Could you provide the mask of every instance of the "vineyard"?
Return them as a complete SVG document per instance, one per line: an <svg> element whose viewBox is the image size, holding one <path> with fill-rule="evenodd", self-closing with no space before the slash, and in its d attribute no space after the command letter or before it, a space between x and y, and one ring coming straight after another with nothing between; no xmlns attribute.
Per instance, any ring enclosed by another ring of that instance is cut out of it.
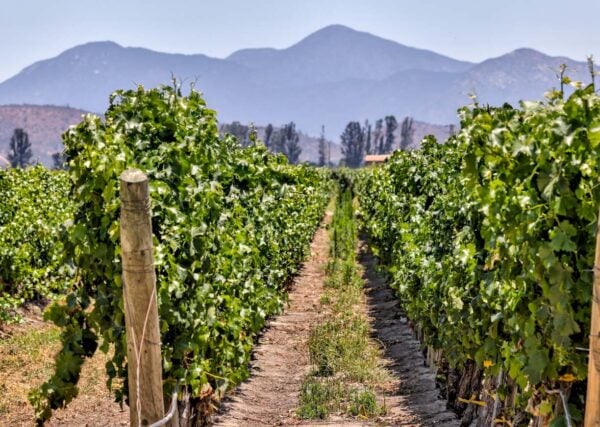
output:
<svg viewBox="0 0 600 427"><path fill-rule="evenodd" d="M40 166L27 169L0 170L0 258L0 323L14 318L14 309L26 302L38 300L65 289L65 279L69 274L69 269L64 264L61 256L62 246L57 240L61 232L61 228L73 212L73 205L68 197L69 179L66 173L50 171Z"/></svg>
<svg viewBox="0 0 600 427"><path fill-rule="evenodd" d="M461 131L442 146L429 139L418 152L397 152L384 168L357 174L363 221L380 258L389 268L393 284L407 314L430 350L443 350L442 363L447 364L448 381L473 383L455 385L456 390L467 387L468 395L480 396L494 407L494 419L510 420L517 425L526 421L525 411L546 419L565 418L560 393L568 399L568 412L574 421L581 421L587 370L587 357L597 217L600 204L600 156L600 101L591 86L563 100L558 92L546 103L525 103L520 110L507 105L500 108L478 106L460 111ZM455 395L447 398L462 413L467 405Z"/></svg>
<svg viewBox="0 0 600 427"><path fill-rule="evenodd" d="M367 307L368 277L383 276L393 289L398 310L384 324L406 318L421 345L388 364L409 363L417 370L424 349L429 366L419 378L434 378L440 388L429 399L441 394L462 425L582 425L584 417L596 235L600 200L600 99L592 86L577 90L565 100L561 92L551 92L546 101L496 107L477 105L460 110L461 130L443 144L428 136L418 150L398 151L381 167L331 171L306 165L289 165L284 156L271 154L253 135L251 146L243 148L233 136L219 136L216 114L194 90L186 97L173 87L115 92L103 120L90 114L63 136L69 171L49 171L41 167L0 171L0 323L19 321L19 308L26 303L47 304L44 317L62 329L53 375L28 395L39 424L77 397L82 365L98 351L109 354L105 374L117 401L130 404L122 266L119 176L132 167L145 172L149 181L164 396L178 395L181 425L205 425L229 393L251 376L259 336L278 328L267 323L286 309L298 314L292 286L311 254L311 243L329 208L332 219L324 285L315 287L314 301L301 307L306 318L314 317L305 339L309 373L295 385L298 401L294 420L332 417L394 424L409 413L397 383L412 382L401 371L391 372L381 360L400 338L377 332L378 306ZM444 409L411 412L411 423L427 425L433 417L455 426ZM378 261L378 267L362 265L356 254L359 245L368 245Z"/></svg>

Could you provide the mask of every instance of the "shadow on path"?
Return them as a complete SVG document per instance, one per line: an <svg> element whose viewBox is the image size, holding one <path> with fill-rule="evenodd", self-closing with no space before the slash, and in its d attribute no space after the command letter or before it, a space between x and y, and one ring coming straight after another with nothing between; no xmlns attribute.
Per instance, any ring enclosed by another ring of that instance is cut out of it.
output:
<svg viewBox="0 0 600 427"><path fill-rule="evenodd" d="M401 308L397 297L383 276L377 270L377 261L363 238L360 243L358 259L363 268L364 289L367 302L368 314L371 319L374 337L382 343L387 367L397 380L394 390L387 396L389 412L393 425L446 426L460 426L456 414L446 408L446 402L440 398L438 389L435 384L435 374L426 366L419 342L413 338L413 333Z"/></svg>

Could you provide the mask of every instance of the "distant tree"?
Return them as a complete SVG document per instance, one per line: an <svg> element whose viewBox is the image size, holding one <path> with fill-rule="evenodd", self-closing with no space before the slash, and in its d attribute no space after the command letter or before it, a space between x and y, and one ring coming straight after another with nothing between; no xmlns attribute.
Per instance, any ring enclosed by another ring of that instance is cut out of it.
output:
<svg viewBox="0 0 600 427"><path fill-rule="evenodd" d="M61 152L56 152L52 154L53 164L53 169L58 170L62 170L66 169L66 160L64 154Z"/></svg>
<svg viewBox="0 0 600 427"><path fill-rule="evenodd" d="M12 167L20 167L22 168L30 164L33 155L28 135L22 128L16 128L14 131L10 141L8 159Z"/></svg>
<svg viewBox="0 0 600 427"><path fill-rule="evenodd" d="M448 128L449 133L449 137L450 137L454 136L456 132L454 124L450 124Z"/></svg>
<svg viewBox="0 0 600 427"><path fill-rule="evenodd" d="M349 122L341 136L342 153L344 157L344 161L346 166L354 168L359 167L362 163L364 155L365 145L365 133L359 122Z"/></svg>
<svg viewBox="0 0 600 427"><path fill-rule="evenodd" d="M397 120L394 115L384 117L386 127L385 132L385 140L383 148L382 153L391 153L394 147L395 136L394 133L398 126Z"/></svg>
<svg viewBox="0 0 600 427"><path fill-rule="evenodd" d="M296 130L294 122L291 122L283 127L283 132L285 136L284 150L283 152L287 157L290 164L297 164L302 150L299 143L299 135Z"/></svg>
<svg viewBox="0 0 600 427"><path fill-rule="evenodd" d="M365 123L364 127L365 139L365 154L373 154L372 151L373 149L371 140L372 134L372 127L368 120L366 120Z"/></svg>
<svg viewBox="0 0 600 427"><path fill-rule="evenodd" d="M244 125L237 121L235 121L230 124L224 124L221 128L222 133L227 133L235 136L238 141L242 147L246 147L250 145L251 142L249 137L250 135L250 130L249 126Z"/></svg>
<svg viewBox="0 0 600 427"><path fill-rule="evenodd" d="M266 127L265 130L264 143L267 148L270 148L271 138L273 134L273 128L272 124L269 123Z"/></svg>
<svg viewBox="0 0 600 427"><path fill-rule="evenodd" d="M268 146L269 150L274 153L281 153L285 154L286 146L286 135L282 127L276 130L274 129L270 138L270 142Z"/></svg>
<svg viewBox="0 0 600 427"><path fill-rule="evenodd" d="M272 136L270 137L269 150L274 153L283 153L288 159L289 163L293 164L297 164L302 151L299 142L299 134L296 129L294 121L284 125L280 129L272 131Z"/></svg>
<svg viewBox="0 0 600 427"><path fill-rule="evenodd" d="M401 126L401 130L400 149L405 150L412 145L413 141L414 133L413 122L413 118L409 117L405 117L403 121Z"/></svg>
<svg viewBox="0 0 600 427"><path fill-rule="evenodd" d="M325 128L322 124L321 130L321 134L318 141L318 166L324 166L328 164L328 145L325 137L324 130Z"/></svg>
<svg viewBox="0 0 600 427"><path fill-rule="evenodd" d="M375 128L373 132L372 141L372 154L382 154L384 149L383 126L383 119L378 119L375 123Z"/></svg>

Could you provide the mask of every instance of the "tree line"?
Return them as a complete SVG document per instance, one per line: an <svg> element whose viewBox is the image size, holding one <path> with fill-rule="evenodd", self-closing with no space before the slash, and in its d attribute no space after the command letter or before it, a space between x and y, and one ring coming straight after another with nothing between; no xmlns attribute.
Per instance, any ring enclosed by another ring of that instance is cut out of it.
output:
<svg viewBox="0 0 600 427"><path fill-rule="evenodd" d="M299 142L300 136L293 121L283 125L279 128L275 128L271 123L265 127L263 141L266 147L273 153L280 153L286 156L290 164L298 164L302 150ZM256 130L253 125L244 125L237 121L227 124L221 125L221 133L227 133L235 136L240 144L244 147L250 146L255 138L257 134Z"/></svg>
<svg viewBox="0 0 600 427"><path fill-rule="evenodd" d="M397 148L404 150L412 145L414 135L413 118L407 117L399 124L394 115L389 115L375 121L374 125L367 120L362 124L357 121L349 122L340 137L344 165L350 167L358 167L362 165L365 155L390 153ZM292 121L277 128L269 123L264 130L263 142L271 152L280 153L286 156L290 164L298 164L302 150L300 143L300 135L294 122ZM10 140L8 159L11 167L25 167L34 163L31 144L27 132L21 128L16 128ZM257 132L253 125L245 125L237 121L221 126L221 132L234 135L242 146L247 147L256 139ZM331 159L330 146L325 136L325 127L322 125L318 143L318 166L333 166ZM54 169L62 169L66 166L62 153L57 152L52 155ZM400 140L397 145L395 132L400 125Z"/></svg>
<svg viewBox="0 0 600 427"><path fill-rule="evenodd" d="M357 120L349 122L340 137L344 165L350 167L358 167L363 164L365 155L374 154L386 154L398 149L405 150L414 143L414 121L412 117L405 117L399 125L395 115L389 115L375 121L374 126L367 119L362 126ZM263 141L267 148L274 153L283 153L291 164L297 164L302 150L299 144L299 134L293 121L276 129L271 123L265 127ZM243 147L252 144L252 133L257 133L252 125L244 125L236 120L230 124L221 125L221 132L234 135ZM316 165L321 166L332 166L329 143L325 137L325 129L322 125L318 143L318 159ZM400 140L396 143L396 131L400 126Z"/></svg>
<svg viewBox="0 0 600 427"><path fill-rule="evenodd" d="M396 137L395 133L398 128L398 121L392 114L381 119L376 120L374 126L367 119L363 126L357 121L352 121L348 123L340 138L341 147L345 166L356 168L362 165L365 155L374 154L385 154L390 153L397 148L405 150L412 145L414 136L413 118L409 117L405 117L400 125L400 139L399 144L396 144Z"/></svg>

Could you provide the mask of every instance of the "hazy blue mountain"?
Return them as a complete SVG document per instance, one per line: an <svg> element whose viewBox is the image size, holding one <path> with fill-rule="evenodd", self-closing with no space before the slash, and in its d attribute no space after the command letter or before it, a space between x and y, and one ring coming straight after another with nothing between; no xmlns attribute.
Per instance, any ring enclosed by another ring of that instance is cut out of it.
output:
<svg viewBox="0 0 600 427"><path fill-rule="evenodd" d="M103 112L107 107L109 93L118 88L133 88L138 83L150 88L162 83L170 84L172 74L184 82L184 89L192 82L205 94L210 107L217 110L221 121L279 125L294 120L301 130L312 136L319 134L321 125L325 125L328 138L336 140L349 120L372 120L392 113L399 118L412 115L416 120L440 124L457 122L456 109L471 102L468 95L474 92L481 103L501 104L506 101L515 104L520 99L541 99L546 91L558 85L557 70L561 62L568 65L567 74L577 80L588 81L586 64L561 57L551 57L531 49L522 49L475 64L455 60L428 50L418 49L335 24L316 32L287 49L247 49L236 52L223 60L202 55L187 55L162 53L142 48L127 48L111 42L96 42L74 47L53 58L35 63L13 77L0 84L0 104L43 104L66 105L90 111Z"/></svg>
<svg viewBox="0 0 600 427"><path fill-rule="evenodd" d="M149 87L170 83L172 74L187 83L196 82L202 90L211 91L218 88L219 97L213 101L221 108L227 108L236 94L235 83L243 79L246 85L252 84L252 71L232 62L216 59L203 55L189 55L161 53L142 48L125 48L113 42L94 42L75 47L66 51L54 58L34 63L15 76L0 84L0 103L5 104L21 103L66 105L75 106L86 110L102 112L107 108L109 93L120 88L132 88L139 84Z"/></svg>
<svg viewBox="0 0 600 427"><path fill-rule="evenodd" d="M356 31L342 25L333 25L324 28L310 35L296 44L286 49L246 49L238 51L229 56L228 60L262 72L264 77L274 84L303 86L309 84L340 81L350 79L381 80L403 70L414 69L436 71L465 71L474 64L457 60L426 50L413 48L363 32Z"/></svg>
<svg viewBox="0 0 600 427"><path fill-rule="evenodd" d="M552 57L535 50L522 48L496 58L489 59L473 67L465 73L464 77L455 83L453 90L460 93L473 92L481 101L492 104L500 104L506 101L515 104L521 99L539 99L546 91L560 86L558 75L560 64L567 64L566 74L573 80L585 82L589 82L590 78L586 62L578 62L565 57Z"/></svg>

